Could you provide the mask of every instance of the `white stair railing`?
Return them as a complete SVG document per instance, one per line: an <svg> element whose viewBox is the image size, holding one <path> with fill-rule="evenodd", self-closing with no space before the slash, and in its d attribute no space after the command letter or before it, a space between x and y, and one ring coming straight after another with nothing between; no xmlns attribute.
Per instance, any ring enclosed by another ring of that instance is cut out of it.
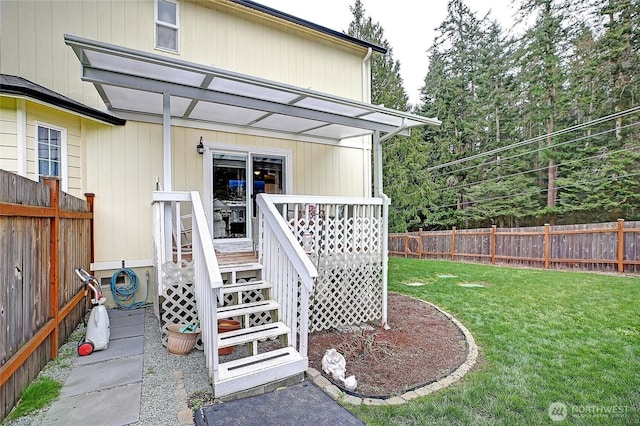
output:
<svg viewBox="0 0 640 426"><path fill-rule="evenodd" d="M212 240L200 196L196 190L191 192L154 192L152 200L154 204L154 240L157 268L158 295L163 293L163 281L162 266L168 261L179 263L186 257L181 248L182 221L183 205L191 205L191 253L194 270L193 279L198 318L200 322L205 360L211 379L218 369L217 326L217 305L218 289L222 287L223 283Z"/></svg>
<svg viewBox="0 0 640 426"><path fill-rule="evenodd" d="M308 352L308 340L309 296L313 288L315 278L318 274L316 269L312 262L290 230L282 215L277 211L271 199L272 195L260 194L257 196L259 233L258 249L260 262L264 265L263 278L273 284L272 298L281 305L280 318L291 330L288 337L290 346L296 348L301 355L306 357Z"/></svg>

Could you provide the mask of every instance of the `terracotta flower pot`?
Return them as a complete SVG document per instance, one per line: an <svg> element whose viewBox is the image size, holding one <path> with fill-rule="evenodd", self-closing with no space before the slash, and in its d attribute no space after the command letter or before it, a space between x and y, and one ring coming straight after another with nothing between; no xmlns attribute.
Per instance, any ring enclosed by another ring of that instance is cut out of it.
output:
<svg viewBox="0 0 640 426"><path fill-rule="evenodd" d="M173 324L168 326L168 337L167 346L169 353L177 355L184 355L189 353L195 345L200 335L200 328L197 328L194 333L185 333L180 331L182 324Z"/></svg>
<svg viewBox="0 0 640 426"><path fill-rule="evenodd" d="M236 330L241 328L240 322L235 320L227 319L220 319L217 321L218 327L218 333L222 333L231 331ZM218 350L218 355L230 355L233 351L233 346L228 347L220 348Z"/></svg>

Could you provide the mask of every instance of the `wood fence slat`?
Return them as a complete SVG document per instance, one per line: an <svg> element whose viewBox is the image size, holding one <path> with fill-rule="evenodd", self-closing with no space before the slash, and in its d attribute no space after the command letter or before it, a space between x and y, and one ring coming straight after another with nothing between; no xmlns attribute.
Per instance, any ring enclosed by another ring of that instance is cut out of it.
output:
<svg viewBox="0 0 640 426"><path fill-rule="evenodd" d="M416 233L389 234L389 255L408 256L430 259L448 259L454 261L469 261L496 264L505 264L560 269L573 269L609 272L640 272L640 221L627 222L620 218L617 222L609 223L552 226L547 224L542 227L516 228L498 228L494 226L484 229L459 230L454 227L447 231L425 231L421 229Z"/></svg>
<svg viewBox="0 0 640 426"><path fill-rule="evenodd" d="M7 267L0 268L0 279L4 285L0 286L0 400L0 421L17 401L23 389L32 381L51 358L57 355L58 349L82 318L84 294L80 281L74 278L73 269L76 265L88 268L93 256L92 244L93 200L85 201L59 191L59 181L49 181L46 185L0 170L0 262Z"/></svg>

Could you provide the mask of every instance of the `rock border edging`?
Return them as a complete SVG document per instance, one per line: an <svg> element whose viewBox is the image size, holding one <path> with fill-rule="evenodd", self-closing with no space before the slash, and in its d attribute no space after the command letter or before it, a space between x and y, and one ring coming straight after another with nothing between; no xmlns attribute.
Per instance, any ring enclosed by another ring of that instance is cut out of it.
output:
<svg viewBox="0 0 640 426"><path fill-rule="evenodd" d="M447 387L458 381L467 374L476 363L478 355L478 348L473 337L463 324L450 314L432 303L411 296L403 295L420 301L429 305L449 319L461 332L465 339L467 347L467 353L465 361L447 376L438 380L400 395L385 399L375 398L362 398L344 393L340 388L333 384L318 371L313 368L309 368L306 372L306 376L316 385L335 400L341 402L352 405L370 405L374 406L387 405L401 405L406 403L413 399L431 394L436 391Z"/></svg>

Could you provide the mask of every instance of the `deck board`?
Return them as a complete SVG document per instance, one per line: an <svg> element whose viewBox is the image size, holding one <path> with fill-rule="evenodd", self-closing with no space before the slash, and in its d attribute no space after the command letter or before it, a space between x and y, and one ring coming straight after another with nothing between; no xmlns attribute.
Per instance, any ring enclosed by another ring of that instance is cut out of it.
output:
<svg viewBox="0 0 640 426"><path fill-rule="evenodd" d="M250 263L257 263L258 259L256 254L252 251L250 252L222 253L216 253L217 260L219 265L222 266L234 265Z"/></svg>

